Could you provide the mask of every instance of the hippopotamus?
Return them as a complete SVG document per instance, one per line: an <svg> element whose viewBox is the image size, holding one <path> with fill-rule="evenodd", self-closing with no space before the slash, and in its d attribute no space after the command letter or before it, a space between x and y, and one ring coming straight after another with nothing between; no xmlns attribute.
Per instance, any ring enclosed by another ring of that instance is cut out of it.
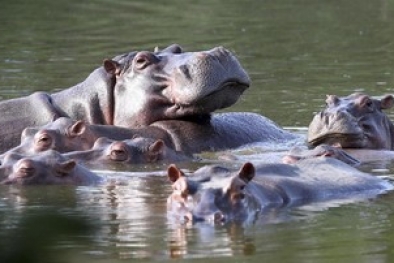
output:
<svg viewBox="0 0 394 263"><path fill-rule="evenodd" d="M394 99L392 95L386 95L379 99L370 96L362 93L354 93L345 97L339 97L335 95L328 95L326 101L326 107L315 115L309 126L307 142L312 147L323 143L326 144L339 146L343 148L377 149L382 150L394 150L394 127L390 119L383 111L391 108L394 104Z"/></svg>
<svg viewBox="0 0 394 263"><path fill-rule="evenodd" d="M301 160L306 159L320 157L330 157L335 158L349 165L353 166L357 166L361 164L361 161L356 158L343 149L341 148L328 145L324 144L321 144L312 149L305 149L298 146L294 147L283 156L282 163L293 164Z"/></svg>
<svg viewBox="0 0 394 263"><path fill-rule="evenodd" d="M136 136L150 138L163 141L166 146L177 152L181 152L185 155L191 157L193 154L205 151L214 151L235 148L258 141L263 142L282 143L301 138L282 129L276 124L263 116L253 113L219 113L213 115L207 119L200 121L172 120L158 121L148 126L139 128L128 128L110 125L101 125L89 124L84 121L78 120L73 120L67 117L61 117L47 124L40 127L25 128L21 136L21 144L7 151L30 155L42 151L50 149L56 150L60 152L82 151L91 149L98 138L105 137L114 140L123 140L130 139ZM249 124L253 118L253 127Z"/></svg>
<svg viewBox="0 0 394 263"><path fill-rule="evenodd" d="M21 136L21 144L7 151L17 153L28 155L32 155L39 152L51 149L63 153L73 151L80 151L89 150L93 147L96 140L102 137L106 137L113 140L124 140L133 138L139 134L143 134L148 137L157 138L171 142L170 138L167 138L160 129L154 127L147 129L143 128L139 129L131 129L109 125L92 125L80 120L73 120L68 117L61 117L40 127L28 127L23 130Z"/></svg>
<svg viewBox="0 0 394 263"><path fill-rule="evenodd" d="M369 198L386 192L393 189L393 185L385 180L360 171L334 158L324 157L301 160L292 165L279 163L269 164L253 164L249 162L243 163L239 169L234 169L218 165L210 165L204 166L188 176L175 165L169 165L168 170L168 177L172 185L173 190L167 200L167 208L169 217L177 219L196 222L201 220L215 222L251 222L260 214L271 209L300 206L317 202L326 202L336 200L346 200L357 198Z"/></svg>
<svg viewBox="0 0 394 263"><path fill-rule="evenodd" d="M94 70L84 81L70 88L51 94L43 92L36 92L29 96L4 101L0 102L0 151L3 152L17 145L22 132L26 127L41 126L59 117L69 117L75 120L81 120L91 124L112 125L133 128L146 126L160 120L177 119L199 119L204 118L214 111L228 107L235 103L250 84L249 76L232 53L223 47L217 47L207 51L191 52L184 52L180 46L175 44L163 49L152 52L146 51L134 51L117 56L112 59L105 59L102 66Z"/></svg>
<svg viewBox="0 0 394 263"><path fill-rule="evenodd" d="M93 146L90 150L69 152L63 154L69 158L87 164L112 164L110 163L119 164L142 164L140 163L174 162L191 161L191 157L187 156L168 147L163 140L150 138L138 137L131 139L120 141L111 140L102 136L101 138L97 139Z"/></svg>
<svg viewBox="0 0 394 263"><path fill-rule="evenodd" d="M102 182L102 177L89 170L75 161L66 157L54 150L49 150L37 154L33 156L26 157L15 153L10 153L4 158L3 163L0 167L0 173L2 177L0 184L7 185L11 184L26 185L54 185L88 185L97 184Z"/></svg>

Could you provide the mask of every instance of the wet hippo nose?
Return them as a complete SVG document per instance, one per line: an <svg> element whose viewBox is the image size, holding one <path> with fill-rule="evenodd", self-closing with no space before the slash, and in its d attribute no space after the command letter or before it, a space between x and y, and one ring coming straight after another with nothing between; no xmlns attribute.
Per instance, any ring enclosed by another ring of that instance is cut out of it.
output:
<svg viewBox="0 0 394 263"><path fill-rule="evenodd" d="M19 176L24 177L32 176L34 174L35 170L34 163L32 160L28 159L21 159L17 164L17 166L16 171Z"/></svg>
<svg viewBox="0 0 394 263"><path fill-rule="evenodd" d="M110 156L111 160L120 161L124 161L128 159L129 155L126 144L122 142L115 142L111 144L110 149Z"/></svg>
<svg viewBox="0 0 394 263"><path fill-rule="evenodd" d="M218 211L214 213L213 216L213 221L216 222L223 222L225 221L225 217L223 213L220 211Z"/></svg>

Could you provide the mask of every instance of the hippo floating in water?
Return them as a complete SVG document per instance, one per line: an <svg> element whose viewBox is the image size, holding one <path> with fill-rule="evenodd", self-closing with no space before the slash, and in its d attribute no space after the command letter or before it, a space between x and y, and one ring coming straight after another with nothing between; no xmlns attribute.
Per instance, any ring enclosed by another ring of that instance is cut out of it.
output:
<svg viewBox="0 0 394 263"><path fill-rule="evenodd" d="M174 165L168 167L168 177L172 184L173 191L167 199L168 216L183 220L197 221L202 220L218 222L231 221L242 222L252 220L260 213L267 209L285 207L299 206L310 203L336 200L360 198L369 198L393 189L392 185L384 180L362 172L334 158L317 158L301 160L294 165L284 164L267 164L257 165L247 162L237 171L216 165L205 166L188 176Z"/></svg>
<svg viewBox="0 0 394 263"><path fill-rule="evenodd" d="M173 162L192 161L191 157L187 156L180 152L177 152L165 145L164 141L160 139L157 139L138 137L131 139L120 141L116 141L103 137L98 139L90 150L69 152L63 155L69 158L81 162L91 164L136 164L151 163L164 162L168 163Z"/></svg>
<svg viewBox="0 0 394 263"><path fill-rule="evenodd" d="M264 117L254 113L218 113L201 122L197 122L181 120L174 120L158 121L148 126L140 128L128 128L109 125L92 125L80 120L76 121L66 117L62 117L40 127L27 128L23 130L21 138L21 144L8 151L27 155L31 155L49 149L56 150L60 152L81 151L91 149L98 138L105 137L114 140L121 140L130 139L136 136L150 138L163 141L167 147L191 157L194 153L199 153L203 151L214 151L238 147L250 143L258 141L264 142L281 143L297 139L298 137L278 127L275 123ZM254 118L253 127L249 121Z"/></svg>
<svg viewBox="0 0 394 263"><path fill-rule="evenodd" d="M90 185L100 183L102 182L102 178L84 167L78 164L73 160L68 158L57 152L52 150L48 150L37 154L33 156L26 157L13 153L8 154L4 159L3 163L0 167L0 173L3 179L0 184L37 185Z"/></svg>
<svg viewBox="0 0 394 263"><path fill-rule="evenodd" d="M172 45L162 50L153 52L144 51L127 53L104 61L103 66L95 70L82 82L68 89L52 94L37 92L29 96L0 102L0 151L3 152L17 145L22 132L26 127L41 126L59 117L69 117L76 120L82 120L92 124L113 125L131 128L147 126L157 121L172 119L206 119L212 111L230 106L236 102L244 91L249 87L250 81L249 77L233 54L221 46L207 51L195 52L184 52L180 46Z"/></svg>
<svg viewBox="0 0 394 263"><path fill-rule="evenodd" d="M356 158L343 149L324 144L321 144L312 149L304 149L300 147L294 147L289 151L285 155L282 159L282 162L288 164L292 164L296 163L301 160L319 157L332 157L352 166L358 166L361 162Z"/></svg>
<svg viewBox="0 0 394 263"><path fill-rule="evenodd" d="M340 97L333 95L327 96L325 109L315 115L309 126L308 133L308 144L313 147L322 143L326 144L335 145L346 148L381 149L390 150L394 150L394 127L390 119L382 110L391 108L394 104L394 99L392 95L386 95L380 99L376 99L361 93L355 93L345 97Z"/></svg>

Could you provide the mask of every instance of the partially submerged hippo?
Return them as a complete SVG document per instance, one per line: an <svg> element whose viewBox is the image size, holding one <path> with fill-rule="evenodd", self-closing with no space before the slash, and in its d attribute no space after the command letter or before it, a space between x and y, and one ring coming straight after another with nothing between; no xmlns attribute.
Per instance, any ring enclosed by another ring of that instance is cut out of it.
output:
<svg viewBox="0 0 394 263"><path fill-rule="evenodd" d="M282 163L293 164L301 160L319 157L330 157L335 158L343 162L352 166L357 166L362 162L356 158L343 149L324 144L321 144L312 149L304 149L300 147L294 147L289 151L285 155L282 159Z"/></svg>
<svg viewBox="0 0 394 263"><path fill-rule="evenodd" d="M146 126L156 121L171 119L187 118L200 119L214 111L234 104L249 85L250 81L247 74L233 54L221 46L207 51L195 52L184 52L180 46L172 45L164 49L153 52L144 51L128 53L118 56L111 60L105 60L102 67L95 70L82 82L68 89L52 94L38 92L26 97L4 101L0 102L0 153L18 145L21 133L26 127L41 126L59 117L69 117L76 120L82 120L92 124L114 125L128 127L137 127Z"/></svg>
<svg viewBox="0 0 394 263"><path fill-rule="evenodd" d="M180 152L177 152L167 146L162 139L157 139L138 137L131 139L120 141L115 141L103 137L98 139L90 150L69 152L64 154L66 156L71 159L77 160L84 163L98 164L140 164L144 163L173 162L189 161L192 159Z"/></svg>
<svg viewBox="0 0 394 263"><path fill-rule="evenodd" d="M355 93L345 97L340 97L333 95L327 96L325 109L315 115L309 126L308 133L308 144L312 147L323 143L327 144L340 146L344 148L384 149L389 150L394 150L394 127L390 119L382 110L391 108L394 104L394 97L391 95L386 95L380 99L376 99L361 93Z"/></svg>
<svg viewBox="0 0 394 263"><path fill-rule="evenodd" d="M323 157L301 160L294 165L282 164L264 164L256 166L248 162L244 164L237 172L225 167L215 165L204 166L188 177L174 165L168 167L168 177L172 184L173 191L168 198L167 207L169 215L178 219L195 221L202 220L219 222L230 221L245 221L252 220L260 213L267 209L303 205L309 203L343 199L364 198L378 195L392 189L392 185L384 180L362 172L336 159Z"/></svg>
<svg viewBox="0 0 394 263"><path fill-rule="evenodd" d="M4 158L4 162L0 167L0 171L2 178L0 184L37 185L60 185L90 185L100 183L102 178L89 170L78 164L73 160L65 157L61 154L53 150L49 150L32 156L26 157L13 153L9 154Z"/></svg>
<svg viewBox="0 0 394 263"><path fill-rule="evenodd" d="M130 139L139 134L143 134L148 137L156 137L168 141L170 141L160 129L154 128L129 129L127 128L109 125L91 125L79 120L75 121L67 117L61 117L40 127L29 127L24 129L21 136L21 144L7 151L28 155L32 155L36 153L51 149L63 153L65 152L76 151L90 150L98 138L105 137L115 140L121 140Z"/></svg>
<svg viewBox="0 0 394 263"><path fill-rule="evenodd" d="M21 144L8 151L29 155L50 149L56 150L60 152L81 151L91 149L98 138L105 137L114 140L121 140L130 139L136 136L150 138L163 141L167 147L171 148L175 151L191 156L195 153L199 153L203 151L214 151L235 148L250 143L259 141L261 142L284 143L291 140L300 138L282 129L273 122L266 118L254 113L222 113L215 114L200 121L170 120L162 121L158 121L148 126L140 128L128 128L109 125L96 125L88 124L83 121L75 121L66 117L59 118L41 127L26 128L22 133L21 140Z"/></svg>

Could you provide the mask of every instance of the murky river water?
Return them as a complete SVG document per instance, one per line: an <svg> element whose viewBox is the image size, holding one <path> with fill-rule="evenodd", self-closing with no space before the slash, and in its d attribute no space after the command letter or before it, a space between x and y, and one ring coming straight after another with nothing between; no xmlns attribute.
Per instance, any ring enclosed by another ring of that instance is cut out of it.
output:
<svg viewBox="0 0 394 263"><path fill-rule="evenodd" d="M326 94L347 95L354 91L362 91L378 96L392 92L394 71L394 1L387 0L319 1L308 0L286 1L236 1L232 0L190 1L153 1L99 0L93 1L2 0L0 11L0 99L8 99L28 94L36 90L55 91L69 87L81 81L106 58L132 50L151 50L156 46L163 47L175 42L190 51L209 49L221 45L235 52L252 78L252 86L237 104L225 111L251 111L261 113L294 132L304 134L314 112L322 108ZM333 204L329 207L313 207L275 211L260 218L256 224L246 226L197 224L193 225L179 225L167 220L164 206L170 187L164 175L141 176L140 167L116 174L129 179L129 185L108 185L97 187L0 187L0 260L12 255L24 262L115 262L133 259L152 261L178 258L188 261L200 259L211 262L392 262L394 257L394 193L376 199L345 204ZM389 163L383 173L390 176L394 173L393 165ZM141 167L153 171L165 171L165 166ZM198 164L189 164L193 170ZM116 170L107 173L113 176Z"/></svg>

